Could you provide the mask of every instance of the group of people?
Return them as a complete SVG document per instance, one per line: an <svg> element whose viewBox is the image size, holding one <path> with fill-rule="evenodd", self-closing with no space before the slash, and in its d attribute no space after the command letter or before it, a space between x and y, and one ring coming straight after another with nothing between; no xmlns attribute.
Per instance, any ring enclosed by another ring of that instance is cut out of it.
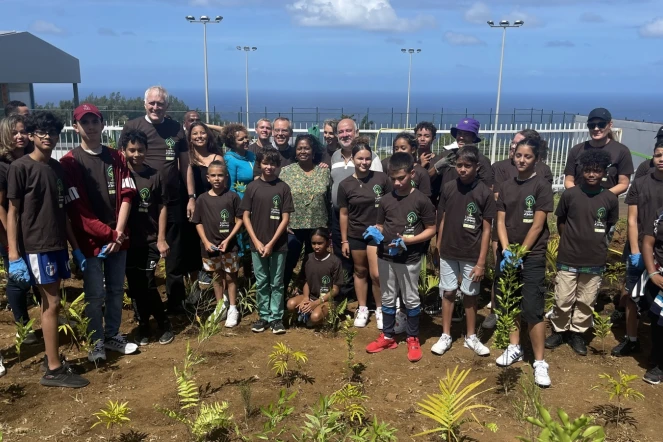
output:
<svg viewBox="0 0 663 442"><path fill-rule="evenodd" d="M491 352L477 335L477 301L490 252L495 259L495 282L509 269L517 269L521 311L507 349L495 361L502 367L523 360L519 328L526 321L533 349L535 383L546 388L551 382L543 352L567 342L581 356L588 352L582 334L592 326L592 313L607 260L611 232L619 217L617 196L627 191L633 169L630 150L612 137L612 115L604 108L593 109L588 118L589 140L571 148L564 172L566 190L554 209L551 170L546 164L547 144L536 131L527 128L514 135L508 158L493 164L478 150L480 122L466 117L450 130L457 143L441 153L432 152L438 129L427 121L393 138L393 155L381 161L352 119L326 120L323 126L324 144L312 133L294 136L289 119L282 117L256 122L257 141L251 143L248 128L235 123L220 127L203 124L197 111L186 112L183 125L167 116L169 94L158 85L145 91L145 116L126 122L116 150L101 144L104 116L93 104L82 104L73 111L73 126L82 142L57 162L51 156L64 124L52 113L41 111L24 116L10 110L0 124L0 240L8 276L6 291L16 322L28 323L26 293L33 285L41 296L41 322L46 352L41 385L79 388L88 384L58 354L58 313L61 279L70 278L68 244L83 275L86 309L93 345L87 358L95 363L106 359L106 350L130 354L154 338L162 345L174 341L169 315L182 313L185 296L184 275L196 280L201 272L211 274L215 300L228 304L225 327L236 327L241 319L237 306L238 272L244 264L245 276L255 279L258 318L251 326L252 332L286 333L283 320L286 308L308 327L323 322L331 303L354 292L358 302L353 325L365 328L370 320L369 304L374 304L374 321L380 335L365 348L368 354L398 348L397 335L404 332L408 359L414 363L423 357L418 333L422 306L417 284L423 260L434 237L439 262L442 334L430 351L441 356L452 346L451 326L454 303L461 297L467 326L463 346L483 357ZM626 314L627 336L612 352L619 357L637 351L638 309L652 311L653 366L644 377L651 384L663 380L663 298L659 259L663 259L663 229L658 233L663 211L663 127L655 144L653 160L639 168L625 202L629 205L626 288L620 304ZM548 215L555 211L560 238L551 336L545 337L544 309ZM125 277L139 323L131 343L120 331ZM165 259L167 303L163 304L155 282L155 270L161 258ZM494 328L498 306L494 295L491 314L482 324ZM151 316L157 324L156 336L150 326ZM301 270L293 277L302 254ZM38 340L32 332L25 342Z"/></svg>

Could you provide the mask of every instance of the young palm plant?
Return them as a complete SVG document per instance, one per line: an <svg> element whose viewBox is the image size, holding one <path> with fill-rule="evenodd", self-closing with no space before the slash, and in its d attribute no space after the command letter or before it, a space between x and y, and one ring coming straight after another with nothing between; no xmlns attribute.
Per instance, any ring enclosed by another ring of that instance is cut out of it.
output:
<svg viewBox="0 0 663 442"><path fill-rule="evenodd" d="M637 375L630 375L619 369L618 374L618 378L613 377L607 373L600 374L599 378L603 380L603 383L592 387L592 390L601 390L609 395L609 401L616 397L617 403L617 416L616 423L619 424L623 410L622 405L622 400L627 399L636 400L640 400L644 399L644 395L640 392L629 385L629 384L640 377Z"/></svg>

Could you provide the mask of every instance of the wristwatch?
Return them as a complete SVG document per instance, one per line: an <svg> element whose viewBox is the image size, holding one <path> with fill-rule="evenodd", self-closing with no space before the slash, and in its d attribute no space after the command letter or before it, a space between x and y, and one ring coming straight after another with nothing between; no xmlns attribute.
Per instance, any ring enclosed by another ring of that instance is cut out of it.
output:
<svg viewBox="0 0 663 442"><path fill-rule="evenodd" d="M196 194L195 193L193 194L189 194L188 197L190 199L194 199L195 201L196 197Z"/></svg>

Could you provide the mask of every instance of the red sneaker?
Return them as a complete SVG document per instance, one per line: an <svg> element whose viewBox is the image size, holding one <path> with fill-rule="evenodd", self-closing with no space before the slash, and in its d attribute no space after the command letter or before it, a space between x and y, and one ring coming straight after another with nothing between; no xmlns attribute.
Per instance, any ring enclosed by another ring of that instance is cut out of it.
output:
<svg viewBox="0 0 663 442"><path fill-rule="evenodd" d="M407 345L408 353L408 358L410 362L415 362L419 361L422 357L422 353L418 337L408 337L406 341Z"/></svg>
<svg viewBox="0 0 663 442"><path fill-rule="evenodd" d="M386 349L395 349L398 345L394 338L389 339L385 337L382 332L377 339L369 344L366 348L367 353L377 353L382 351Z"/></svg>

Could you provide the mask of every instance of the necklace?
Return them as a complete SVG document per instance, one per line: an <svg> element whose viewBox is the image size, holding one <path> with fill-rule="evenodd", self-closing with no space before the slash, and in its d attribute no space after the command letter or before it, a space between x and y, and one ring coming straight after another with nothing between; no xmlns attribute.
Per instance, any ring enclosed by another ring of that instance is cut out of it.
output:
<svg viewBox="0 0 663 442"><path fill-rule="evenodd" d="M352 176L356 179L359 184L359 187L362 188L364 183L356 174L355 172ZM366 179L368 176L367 174L367 176Z"/></svg>

